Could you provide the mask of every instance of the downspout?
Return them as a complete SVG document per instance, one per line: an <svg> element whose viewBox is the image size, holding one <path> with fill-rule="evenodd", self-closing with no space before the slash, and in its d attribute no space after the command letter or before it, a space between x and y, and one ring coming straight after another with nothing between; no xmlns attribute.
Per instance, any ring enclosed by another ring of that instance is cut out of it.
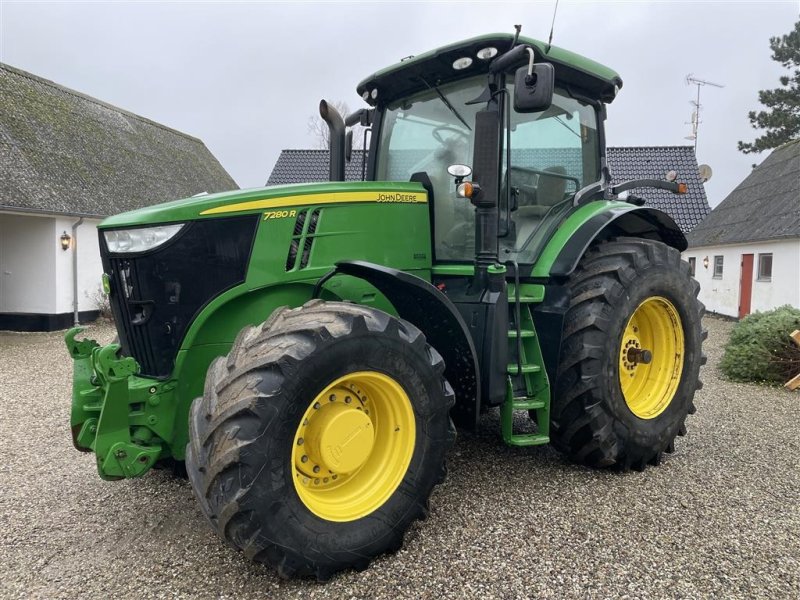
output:
<svg viewBox="0 0 800 600"><path fill-rule="evenodd" d="M81 217L72 226L72 261L73 295L73 303L74 323L75 327L79 325L78 290L78 260L77 253L78 249L77 242L77 229L83 222L85 218Z"/></svg>

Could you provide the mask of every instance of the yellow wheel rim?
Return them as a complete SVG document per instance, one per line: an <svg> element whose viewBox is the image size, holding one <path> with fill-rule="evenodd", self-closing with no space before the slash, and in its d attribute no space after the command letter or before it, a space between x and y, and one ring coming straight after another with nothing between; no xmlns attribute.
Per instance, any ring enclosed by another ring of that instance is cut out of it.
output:
<svg viewBox="0 0 800 600"><path fill-rule="evenodd" d="M398 487L406 473L414 451L416 434L413 407L407 394L400 384L386 374L370 371L351 373L336 380L322 390L305 411L295 435L291 457L295 489L304 505L320 518L332 521L352 521L368 515L385 503Z"/></svg>
<svg viewBox="0 0 800 600"><path fill-rule="evenodd" d="M642 302L629 319L621 340L619 364L620 386L628 408L640 419L652 419L664 412L672 401L679 385L683 366L684 352L684 337L681 319L674 305L664 297L654 296Z"/></svg>

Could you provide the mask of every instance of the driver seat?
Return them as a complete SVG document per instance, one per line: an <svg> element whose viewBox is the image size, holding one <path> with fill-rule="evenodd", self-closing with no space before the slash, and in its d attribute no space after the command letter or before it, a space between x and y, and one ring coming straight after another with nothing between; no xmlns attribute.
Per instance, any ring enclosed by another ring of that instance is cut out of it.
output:
<svg viewBox="0 0 800 600"><path fill-rule="evenodd" d="M566 191L566 186L567 180L561 177L539 174L537 183L536 204L534 205L520 206L518 210L519 217L526 218L541 218L555 205L563 201ZM567 175L566 169L562 166L556 165L544 169L544 171L561 175Z"/></svg>

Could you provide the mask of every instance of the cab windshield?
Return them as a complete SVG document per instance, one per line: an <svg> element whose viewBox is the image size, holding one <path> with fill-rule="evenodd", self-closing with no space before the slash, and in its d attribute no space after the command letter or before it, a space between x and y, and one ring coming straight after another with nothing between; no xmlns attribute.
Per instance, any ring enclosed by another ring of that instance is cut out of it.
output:
<svg viewBox="0 0 800 600"><path fill-rule="evenodd" d="M388 106L384 113L375 175L377 180L407 181L416 173L427 173L433 188L434 222L434 252L437 261L471 261L474 257L474 208L468 200L457 197L454 179L447 172L447 167L454 164L472 165L475 114L486 104L465 104L481 95L486 85L486 76L479 76L425 91ZM593 108L569 96L565 90L556 88L552 106L547 111L525 114L511 113L510 151L511 169L506 173L506 147L499 168L501 172L500 207L500 260L514 259L522 263L532 261L535 250L535 233L548 214L557 213L560 206L581 187L599 179L599 157L596 114Z"/></svg>

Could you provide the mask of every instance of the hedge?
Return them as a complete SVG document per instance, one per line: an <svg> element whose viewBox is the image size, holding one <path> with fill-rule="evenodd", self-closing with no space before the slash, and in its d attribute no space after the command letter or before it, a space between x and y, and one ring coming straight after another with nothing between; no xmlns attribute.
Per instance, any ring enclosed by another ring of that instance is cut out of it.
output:
<svg viewBox="0 0 800 600"><path fill-rule="evenodd" d="M722 372L729 378L736 381L750 381L774 384L783 384L797 374L800 370L800 347L790 339L790 334L795 330L800 329L800 310L787 305L767 312L757 312L747 316L737 323L733 330L720 365Z"/></svg>

